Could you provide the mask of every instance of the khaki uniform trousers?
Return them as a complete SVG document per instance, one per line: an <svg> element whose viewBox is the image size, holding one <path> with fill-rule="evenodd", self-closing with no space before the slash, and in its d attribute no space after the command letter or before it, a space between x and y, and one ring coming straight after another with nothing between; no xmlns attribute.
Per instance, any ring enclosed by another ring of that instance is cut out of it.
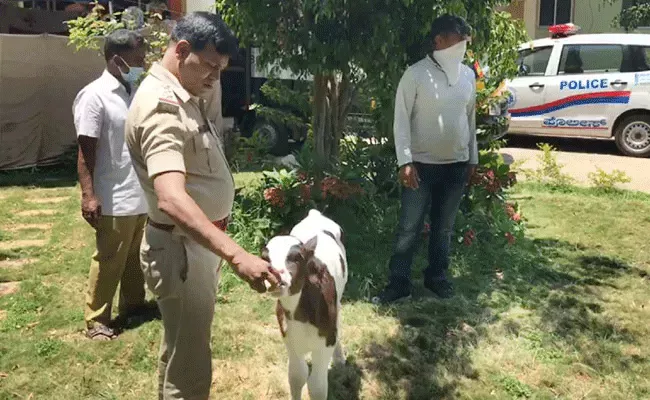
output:
<svg viewBox="0 0 650 400"><path fill-rule="evenodd" d="M219 276L220 258L190 238L181 233L165 231L147 224L140 251L141 264L147 285L156 297L162 316L164 332L161 342L159 357L159 400L181 399L188 400L208 400L212 376L211 353L211 326L214 314L216 291Z"/></svg>
<svg viewBox="0 0 650 400"><path fill-rule="evenodd" d="M147 215L137 215L133 216L101 216L96 231L96 249L91 262L86 300L85 315L86 324L90 329L95 321L107 325L111 319L112 302L119 282L120 292L119 309L120 313L127 312L145 303L145 297L144 278L140 267L139 250Z"/></svg>

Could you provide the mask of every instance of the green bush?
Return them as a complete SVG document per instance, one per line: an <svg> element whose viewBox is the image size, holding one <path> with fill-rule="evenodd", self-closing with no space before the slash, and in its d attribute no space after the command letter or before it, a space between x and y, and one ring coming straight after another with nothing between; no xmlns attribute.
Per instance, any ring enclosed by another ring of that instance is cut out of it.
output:
<svg viewBox="0 0 650 400"><path fill-rule="evenodd" d="M250 188L237 194L233 220L232 231L235 236L239 235L256 248L274 235L288 233L293 226L306 216L308 210L314 208L330 213L343 209L350 208L362 202L367 193L359 182L344 179L338 176L329 174L320 179L305 171L295 169L291 170L282 169L270 171L264 171L262 183L257 188Z"/></svg>
<svg viewBox="0 0 650 400"><path fill-rule="evenodd" d="M167 29L162 22L162 17L158 14L144 13L144 19L141 26L135 26L132 19L120 12L108 14L102 5L95 4L91 12L86 15L65 22L69 29L69 45L74 46L76 50L87 49L101 51L102 38L118 29L138 29L144 36L148 48L146 59L148 65L161 59L166 49L169 39Z"/></svg>
<svg viewBox="0 0 650 400"><path fill-rule="evenodd" d="M369 222L382 225L382 220L392 221L391 231L397 220L399 205L398 199L397 166L394 159L392 146L387 143L369 143L357 137L349 137L341 141L341 156L338 162L326 170L322 170L318 160L314 157L312 145L308 142L297 156L298 167L292 170L283 169L263 172L264 176L259 187L248 188L238 194L234 214L233 233L257 248L274 235L287 232L313 207L327 213L352 234L365 235L363 229L369 229L369 236L375 228ZM485 150L480 153L480 164L472 176L457 219L454 241L465 246L470 246L478 241L500 245L513 244L524 234L525 226L517 204L509 200L509 190L516 182L516 175L497 150ZM429 231L426 225L423 234Z"/></svg>
<svg viewBox="0 0 650 400"><path fill-rule="evenodd" d="M597 167L597 171L589 173L588 177L592 184L597 190L605 192L613 192L618 190L617 185L631 182L631 178L623 171L616 169L609 173Z"/></svg>
<svg viewBox="0 0 650 400"><path fill-rule="evenodd" d="M564 190L568 188L574 183L574 179L563 171L564 165L558 162L557 157L557 149L553 146L547 143L541 143L536 146L542 152L537 156L539 164L538 168L534 170L529 170L523 171L528 178L535 181L552 188Z"/></svg>

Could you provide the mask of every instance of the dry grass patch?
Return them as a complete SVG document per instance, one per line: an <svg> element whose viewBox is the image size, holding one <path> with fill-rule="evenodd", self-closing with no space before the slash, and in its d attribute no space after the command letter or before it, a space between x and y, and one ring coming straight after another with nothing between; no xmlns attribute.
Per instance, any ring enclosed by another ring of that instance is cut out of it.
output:
<svg viewBox="0 0 650 400"><path fill-rule="evenodd" d="M25 200L29 203L38 204L56 204L64 202L70 199L68 198L70 197L47 197L43 198L28 198Z"/></svg>
<svg viewBox="0 0 650 400"><path fill-rule="evenodd" d="M14 294L18 292L20 288L20 282L2 282L4 283L0 283L0 297L9 295Z"/></svg>
<svg viewBox="0 0 650 400"><path fill-rule="evenodd" d="M24 259L8 259L1 261L0 262L0 268L18 268L35 262L39 260L35 258L26 258Z"/></svg>
<svg viewBox="0 0 650 400"><path fill-rule="evenodd" d="M41 247L46 245L48 241L43 239L31 239L29 240L18 240L6 241L0 242L0 250L4 251L9 250L25 248L30 247Z"/></svg>
<svg viewBox="0 0 650 400"><path fill-rule="evenodd" d="M47 216L52 216L57 214L57 210L46 209L42 209L44 210L28 210L17 212L16 215L20 217L28 217Z"/></svg>
<svg viewBox="0 0 650 400"><path fill-rule="evenodd" d="M213 363L212 399L259 399L274 400L287 399L289 395L286 367L285 363L271 364L267 362L259 363L255 360L244 360L238 361L218 360Z"/></svg>
<svg viewBox="0 0 650 400"><path fill-rule="evenodd" d="M27 230L31 230L48 231L52 229L54 223L41 223L27 224L19 223L21 224L16 224L3 228L7 230L7 231L14 232Z"/></svg>

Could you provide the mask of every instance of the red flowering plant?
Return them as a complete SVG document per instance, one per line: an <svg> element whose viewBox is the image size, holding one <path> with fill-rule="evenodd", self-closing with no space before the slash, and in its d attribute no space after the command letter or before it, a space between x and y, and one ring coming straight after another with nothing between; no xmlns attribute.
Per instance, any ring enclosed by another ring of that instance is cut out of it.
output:
<svg viewBox="0 0 650 400"><path fill-rule="evenodd" d="M484 207L493 202L504 202L506 197L507 190L517 183L516 174L505 161L502 155L496 151L491 150L486 152L481 152L479 164L470 178L468 190L466 198L469 200L472 207Z"/></svg>
<svg viewBox="0 0 650 400"><path fill-rule="evenodd" d="M283 232L285 227L290 226L299 220L309 208L315 206L312 198L313 184L306 175L302 174L295 170L280 169L282 170L264 171L262 184L259 190L262 194L262 202L265 216L271 220L272 226L274 233Z"/></svg>
<svg viewBox="0 0 650 400"><path fill-rule="evenodd" d="M457 242L465 246L471 246L478 240L493 243L500 243L506 245L514 245L519 239L523 238L525 227L522 217L515 204L508 202L501 203L493 202L488 207L488 209L475 209L472 213L460 212L456 220L456 234Z"/></svg>
<svg viewBox="0 0 650 400"><path fill-rule="evenodd" d="M466 194L456 221L456 234L457 242L465 246L470 246L478 240L486 240L507 245L514 245L524 234L524 220L515 202L509 200L509 190L517 182L515 173L505 161L500 153L495 148L481 152L478 166L470 178Z"/></svg>
<svg viewBox="0 0 650 400"><path fill-rule="evenodd" d="M276 233L283 232L303 218L309 209L316 208L323 210L335 204L340 204L354 199L365 193L362 187L357 183L345 180L335 176L325 176L318 185L315 178L303 171L282 169L282 170L265 171L261 189L266 210L266 214L271 220Z"/></svg>

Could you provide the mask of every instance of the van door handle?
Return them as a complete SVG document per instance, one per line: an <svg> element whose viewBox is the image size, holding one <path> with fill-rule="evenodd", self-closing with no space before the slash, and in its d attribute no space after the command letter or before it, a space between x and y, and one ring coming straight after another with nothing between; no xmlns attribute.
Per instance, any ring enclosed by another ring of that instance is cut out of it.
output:
<svg viewBox="0 0 650 400"><path fill-rule="evenodd" d="M538 83L534 83L528 86L532 89L544 88L546 86L543 84Z"/></svg>
<svg viewBox="0 0 650 400"><path fill-rule="evenodd" d="M611 86L622 85L626 85L629 83L619 80L617 80L610 83Z"/></svg>

